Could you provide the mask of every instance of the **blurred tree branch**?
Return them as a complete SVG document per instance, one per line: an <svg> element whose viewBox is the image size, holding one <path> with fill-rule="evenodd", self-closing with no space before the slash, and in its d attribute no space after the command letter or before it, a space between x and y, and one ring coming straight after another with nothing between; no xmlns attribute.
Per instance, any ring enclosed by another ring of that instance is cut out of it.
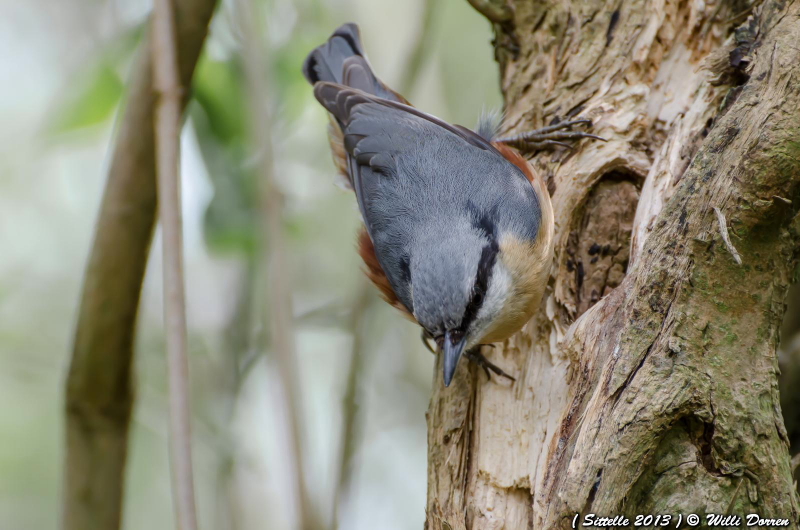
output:
<svg viewBox="0 0 800 530"><path fill-rule="evenodd" d="M217 391L225 405L219 416L218 424L221 431L218 436L220 451L215 481L218 510L216 529L235 530L242 528L238 510L238 493L235 481L235 470L237 455L237 448L230 425L235 415L236 404L243 384L250 370L260 356L260 352L252 350L250 335L254 327L253 316L253 294L256 283L256 262L250 251L245 256L246 267L239 280L234 311L224 331L224 346L219 367L221 388Z"/></svg>
<svg viewBox="0 0 800 530"><path fill-rule="evenodd" d="M430 53L431 38L433 34L433 23L436 17L436 9L440 2L436 0L424 0L421 22L421 26L404 66L400 80L400 93L405 95L406 98L411 98L411 92L416 85L420 73Z"/></svg>
<svg viewBox="0 0 800 530"><path fill-rule="evenodd" d="M364 341L365 335L364 320L370 307L371 295L370 288L362 278L351 311L349 329L353 337L351 356L345 393L342 406L343 422L339 473L337 486L334 493L333 528L339 528L339 514L347 495L352 493L352 480L354 468L354 456L361 433L361 422L362 414L359 408L359 379L364 370Z"/></svg>
<svg viewBox="0 0 800 530"><path fill-rule="evenodd" d="M70 366L66 384L66 445L62 527L67 530L110 530L120 528L128 429L133 401L132 361L136 319L142 282L145 271L156 213L156 195L153 111L155 102L149 39L141 50L132 75L127 104L119 128L85 275ZM181 85L188 87L207 32L207 28L216 4L215 0L176 0L175 24Z"/></svg>
<svg viewBox="0 0 800 530"><path fill-rule="evenodd" d="M169 428L170 464L172 475L172 492L178 529L183 530L197 530L192 464L190 394L188 381L187 332L184 279L180 176L180 142L182 105L181 86L178 66L174 16L172 0L156 0L154 7L152 45L154 87L158 98L155 109L156 171L163 249L163 279L164 323L166 338L169 387Z"/></svg>
<svg viewBox="0 0 800 530"><path fill-rule="evenodd" d="M302 416L293 329L293 308L291 296L291 273L287 262L283 228L283 197L275 181L272 144L272 122L269 104L270 87L268 81L269 59L263 52L265 48L252 0L238 0L236 6L243 38L242 50L251 114L250 124L252 145L257 149L256 157L259 186L259 206L261 237L261 266L267 277L267 293L261 306L265 327L270 330L270 341L275 355L286 406L287 432L290 447L294 480L294 494L298 506L297 527L308 530L322 527L308 493L305 480L302 440Z"/></svg>

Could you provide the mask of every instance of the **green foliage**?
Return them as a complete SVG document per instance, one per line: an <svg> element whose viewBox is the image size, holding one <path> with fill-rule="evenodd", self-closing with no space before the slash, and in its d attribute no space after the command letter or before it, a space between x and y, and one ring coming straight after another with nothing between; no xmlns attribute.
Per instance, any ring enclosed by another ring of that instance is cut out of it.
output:
<svg viewBox="0 0 800 530"><path fill-rule="evenodd" d="M223 61L216 61L203 54L196 70L193 85L193 98L201 107L207 118L210 133L220 142L225 145L240 144L246 134L245 112L244 81L243 73L239 64L233 60Z"/></svg>
<svg viewBox="0 0 800 530"><path fill-rule="evenodd" d="M207 246L213 251L220 253L249 253L253 251L257 242L256 223L256 184L253 171L246 163L246 145L247 130L245 86L241 66L236 59L217 61L204 54L201 58L194 78L193 89L194 103L189 107L202 155L215 193L206 210L204 218L204 234Z"/></svg>
<svg viewBox="0 0 800 530"><path fill-rule="evenodd" d="M257 221L257 183L251 160L252 154L249 139L250 128L245 79L240 56L235 54L226 60L216 60L204 54L195 73L193 88L193 102L190 112L202 154L215 193L207 208L204 219L204 234L206 243L211 251L224 254L253 252L258 242ZM291 127L314 100L312 92L301 72L301 65L308 51L328 36L312 32L308 35L297 36L281 47L271 50L270 93L263 97L276 104L276 121ZM305 233L314 231L313 227L303 227L304 223L294 222L286 226L288 237L300 240Z"/></svg>
<svg viewBox="0 0 800 530"><path fill-rule="evenodd" d="M109 64L101 63L82 76L80 88L68 97L62 106L55 121L54 130L58 132L66 132L100 124L109 119L113 114L123 94L124 84L117 72Z"/></svg>
<svg viewBox="0 0 800 530"><path fill-rule="evenodd" d="M328 36L318 38L314 41L309 40L300 42L292 41L278 50L274 51L273 73L274 79L273 88L276 92L277 99L280 103L281 117L287 120L294 120L302 113L313 100L312 91L302 74L301 67L306 56L316 45Z"/></svg>
<svg viewBox="0 0 800 530"><path fill-rule="evenodd" d="M105 123L113 116L122 99L125 89L125 83L119 72L119 66L126 63L137 48L144 34L144 23L127 28L102 47L96 58L64 85L63 96L57 104L51 130L56 133L72 132Z"/></svg>

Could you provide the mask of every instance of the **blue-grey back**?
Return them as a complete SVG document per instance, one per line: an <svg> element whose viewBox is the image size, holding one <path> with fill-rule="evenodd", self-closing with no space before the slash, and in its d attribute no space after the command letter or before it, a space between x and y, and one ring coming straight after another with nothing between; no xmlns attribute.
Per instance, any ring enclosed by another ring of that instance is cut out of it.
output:
<svg viewBox="0 0 800 530"><path fill-rule="evenodd" d="M322 104L335 116L343 130L345 148L348 153L351 177L365 223L375 246L377 256L395 292L410 310L413 306L409 289L409 254L423 244L429 253L447 252L448 244L435 249L435 241L466 239L477 236L500 238L504 233L511 232L519 239L535 240L541 219L540 208L532 187L520 170L506 159L487 141L471 131L453 126L399 103L386 101L343 86L323 83L317 85L315 93Z"/></svg>

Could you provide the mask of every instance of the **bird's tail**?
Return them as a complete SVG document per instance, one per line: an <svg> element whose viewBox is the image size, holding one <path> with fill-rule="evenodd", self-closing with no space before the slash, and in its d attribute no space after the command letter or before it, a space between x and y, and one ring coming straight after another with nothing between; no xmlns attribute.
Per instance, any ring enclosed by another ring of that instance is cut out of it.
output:
<svg viewBox="0 0 800 530"><path fill-rule="evenodd" d="M404 98L387 87L376 77L364 53L358 26L352 22L338 28L325 43L312 50L304 61L302 69L304 75L312 86L319 82L335 83L357 89L375 96L408 104ZM349 162L344 146L342 126L331 114L331 123L329 129L329 140L334 162L340 177L337 182L344 187L352 190L352 181L349 172Z"/></svg>
<svg viewBox="0 0 800 530"><path fill-rule="evenodd" d="M382 83L375 75L365 55L361 41L359 29L355 23L348 23L343 25L336 30L327 41L310 52L303 64L302 72L312 86L318 82L330 82L354 88L375 96L408 104L405 99Z"/></svg>

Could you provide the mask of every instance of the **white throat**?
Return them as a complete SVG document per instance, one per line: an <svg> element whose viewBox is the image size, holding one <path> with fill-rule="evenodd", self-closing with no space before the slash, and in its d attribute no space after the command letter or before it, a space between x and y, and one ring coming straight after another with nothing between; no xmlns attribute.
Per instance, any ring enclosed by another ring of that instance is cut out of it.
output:
<svg viewBox="0 0 800 530"><path fill-rule="evenodd" d="M512 292L512 277L510 272L500 260L496 260L491 276L487 292L482 305L471 327L468 346L473 346L479 344L491 327L495 319L500 315Z"/></svg>

